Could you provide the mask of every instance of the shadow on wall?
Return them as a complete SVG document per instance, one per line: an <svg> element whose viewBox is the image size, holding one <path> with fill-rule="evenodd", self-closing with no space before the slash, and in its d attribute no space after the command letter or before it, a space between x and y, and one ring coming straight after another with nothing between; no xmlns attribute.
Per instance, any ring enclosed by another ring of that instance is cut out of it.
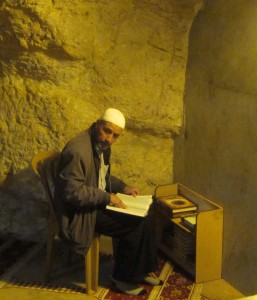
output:
<svg viewBox="0 0 257 300"><path fill-rule="evenodd" d="M48 207L45 202L42 188L39 180L33 172L31 167L29 167L19 171L13 175L8 175L4 181L0 186L0 234L13 234L24 240L40 240L45 239L48 211Z"/></svg>

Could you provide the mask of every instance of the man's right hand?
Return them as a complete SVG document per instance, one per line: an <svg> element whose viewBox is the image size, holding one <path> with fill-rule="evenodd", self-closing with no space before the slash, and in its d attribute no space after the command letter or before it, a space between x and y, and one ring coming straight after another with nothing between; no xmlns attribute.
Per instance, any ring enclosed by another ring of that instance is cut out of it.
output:
<svg viewBox="0 0 257 300"><path fill-rule="evenodd" d="M110 204L120 208L126 209L127 207L117 195L113 194L111 194L110 200Z"/></svg>

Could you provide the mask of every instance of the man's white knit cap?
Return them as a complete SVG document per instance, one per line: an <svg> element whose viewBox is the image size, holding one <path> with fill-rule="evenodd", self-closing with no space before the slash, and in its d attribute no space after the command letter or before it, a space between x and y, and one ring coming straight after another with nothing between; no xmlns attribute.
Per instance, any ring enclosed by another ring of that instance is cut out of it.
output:
<svg viewBox="0 0 257 300"><path fill-rule="evenodd" d="M123 114L118 110L113 108L108 108L102 115L100 118L100 120L102 120L110 122L122 128L123 130L125 127L125 118Z"/></svg>

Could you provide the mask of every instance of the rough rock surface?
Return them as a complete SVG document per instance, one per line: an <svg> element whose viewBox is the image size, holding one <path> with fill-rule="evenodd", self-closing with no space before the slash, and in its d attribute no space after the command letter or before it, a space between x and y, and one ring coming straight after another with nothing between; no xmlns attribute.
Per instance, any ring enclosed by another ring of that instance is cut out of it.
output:
<svg viewBox="0 0 257 300"><path fill-rule="evenodd" d="M0 179L0 231L7 231L31 237L40 237L45 227L47 211L42 201L43 198L37 178L32 174L30 163L33 155L43 150L60 150L71 137L91 124L106 107L115 107L123 111L127 118L127 131L113 147L113 172L131 184L137 184L143 193L152 193L156 185L172 181L173 173L173 138L179 134L182 125L184 81L187 58L188 36L192 21L203 1L197 0L143 0L139 1L127 0L1 0L0 5Z"/></svg>

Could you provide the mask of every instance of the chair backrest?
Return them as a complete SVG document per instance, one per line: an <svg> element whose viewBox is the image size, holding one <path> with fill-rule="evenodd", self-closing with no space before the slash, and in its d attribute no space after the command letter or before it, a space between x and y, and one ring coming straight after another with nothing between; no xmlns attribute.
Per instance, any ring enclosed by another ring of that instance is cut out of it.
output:
<svg viewBox="0 0 257 300"><path fill-rule="evenodd" d="M55 216L54 201L54 192L56 173L59 161L60 156L60 152L48 151L44 152L42 152L34 156L32 160L32 168L35 174L39 176L42 185L44 189L46 199L50 208L52 214Z"/></svg>

